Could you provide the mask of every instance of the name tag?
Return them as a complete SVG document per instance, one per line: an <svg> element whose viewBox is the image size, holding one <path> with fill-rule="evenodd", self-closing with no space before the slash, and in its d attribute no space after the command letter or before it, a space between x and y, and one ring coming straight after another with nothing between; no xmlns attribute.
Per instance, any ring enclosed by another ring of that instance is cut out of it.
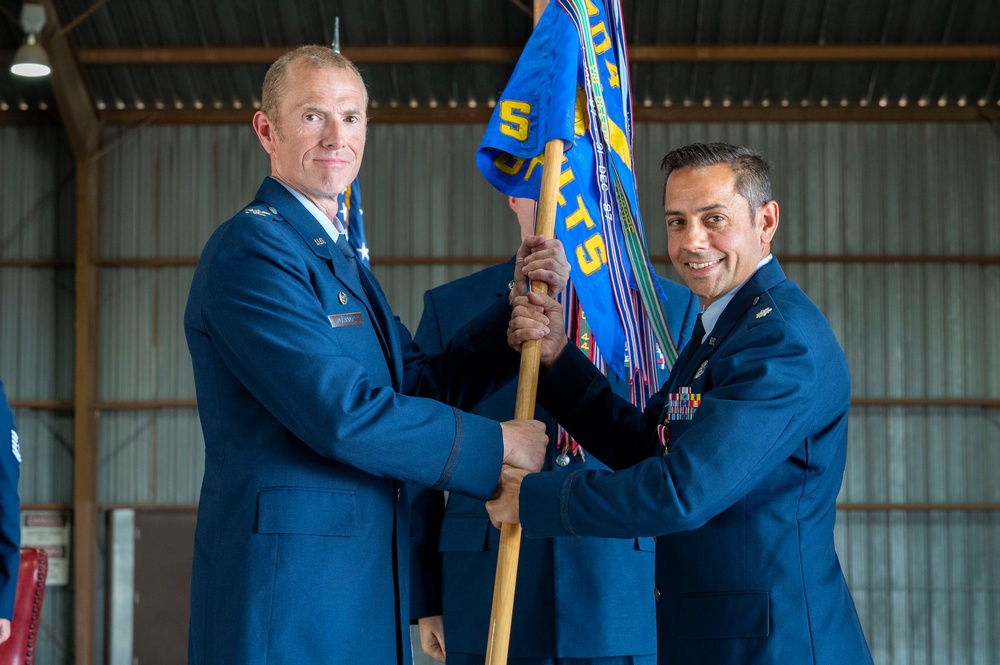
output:
<svg viewBox="0 0 1000 665"><path fill-rule="evenodd" d="M354 312L352 313L346 313L342 314L328 315L328 318L333 328L345 327L350 326L360 325L364 323L362 312Z"/></svg>

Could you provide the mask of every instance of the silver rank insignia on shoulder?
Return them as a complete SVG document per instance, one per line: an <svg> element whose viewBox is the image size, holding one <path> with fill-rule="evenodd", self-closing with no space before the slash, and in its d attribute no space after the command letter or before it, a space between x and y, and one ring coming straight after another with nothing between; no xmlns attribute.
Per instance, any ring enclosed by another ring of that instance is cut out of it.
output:
<svg viewBox="0 0 1000 665"><path fill-rule="evenodd" d="M772 308L768 307L761 310L757 313L755 318L760 319L768 315L772 310Z"/></svg>
<svg viewBox="0 0 1000 665"><path fill-rule="evenodd" d="M324 239L321 237L316 237L318 238L314 238L314 242L317 246L321 246L326 244Z"/></svg>
<svg viewBox="0 0 1000 665"><path fill-rule="evenodd" d="M347 294L344 292L339 292L338 297L339 302L343 305L347 305L348 299Z"/></svg>
<svg viewBox="0 0 1000 665"><path fill-rule="evenodd" d="M252 214L257 216L266 217L270 216L270 213L260 210L252 208L245 208L244 213Z"/></svg>
<svg viewBox="0 0 1000 665"><path fill-rule="evenodd" d="M693 378L696 379L700 377L704 372L708 364L708 360L706 358L699 366Z"/></svg>

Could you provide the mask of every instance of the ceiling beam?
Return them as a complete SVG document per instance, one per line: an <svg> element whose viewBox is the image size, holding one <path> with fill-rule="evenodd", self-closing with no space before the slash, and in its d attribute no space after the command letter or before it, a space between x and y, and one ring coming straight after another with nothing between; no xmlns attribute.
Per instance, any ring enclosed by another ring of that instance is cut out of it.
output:
<svg viewBox="0 0 1000 665"><path fill-rule="evenodd" d="M270 65L291 47L232 47L186 48L143 48L83 49L77 52L82 65L202 65L223 64L228 65L251 64ZM356 63L507 63L516 61L521 51L520 47L469 46L463 47L439 46L370 46L366 47L344 47L341 52Z"/></svg>
<svg viewBox="0 0 1000 665"><path fill-rule="evenodd" d="M767 106L678 105L672 106L635 107L634 120L639 123L692 122L985 122L1000 123L1000 107L960 106L866 106L813 105ZM131 109L101 111L101 117L106 125L136 125L144 123L163 125L204 124L250 124L255 109L214 108L192 109L139 110ZM401 124L423 123L450 124L463 123L486 124L494 110L488 107L381 107L369 109L372 123ZM0 113L0 125L3 121L9 113Z"/></svg>
<svg viewBox="0 0 1000 665"><path fill-rule="evenodd" d="M47 19L45 29L42 35L42 43L50 60L51 68L50 83L58 111L64 126L71 149L77 159L88 159L98 151L101 137L101 129L91 96L64 30L53 0L38 0L45 8Z"/></svg>
<svg viewBox="0 0 1000 665"><path fill-rule="evenodd" d="M687 106L678 104L668 107L660 105L635 107L634 121L640 123L715 122L989 122L1000 125L1000 106L956 105L941 106L857 105L808 105L732 106L694 104ZM105 125L188 125L249 124L253 116L254 108L225 108L108 109L99 112L100 122ZM369 109L371 121L375 123L398 124L455 124L459 123L486 124L494 110L488 106L390 107L383 107ZM0 113L0 125L24 125L53 124L52 112L9 110Z"/></svg>
<svg viewBox="0 0 1000 665"><path fill-rule="evenodd" d="M865 45L781 45L631 45L628 50L631 62L884 62L973 61L1000 61L1000 45L993 44ZM284 47L211 47L207 48L138 48L82 49L77 52L79 62L84 65L161 65L254 64L269 65L289 49ZM466 63L475 62L514 63L522 51L520 47L488 46L357 46L343 48L344 55L358 63Z"/></svg>
<svg viewBox="0 0 1000 665"><path fill-rule="evenodd" d="M878 45L874 44L840 45L802 45L782 44L778 45L729 45L709 46L687 45L634 45L629 47L629 59L634 62L891 62L1000 60L1000 45Z"/></svg>

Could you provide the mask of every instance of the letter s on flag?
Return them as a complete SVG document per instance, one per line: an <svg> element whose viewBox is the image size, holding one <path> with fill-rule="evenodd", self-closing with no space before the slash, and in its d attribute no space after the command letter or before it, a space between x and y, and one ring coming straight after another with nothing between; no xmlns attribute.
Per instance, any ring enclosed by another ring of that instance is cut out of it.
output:
<svg viewBox="0 0 1000 665"><path fill-rule="evenodd" d="M527 140L530 126L529 116L532 110L530 104L522 101L508 100L503 100L500 105L500 117L502 121L499 127L501 133L523 142Z"/></svg>

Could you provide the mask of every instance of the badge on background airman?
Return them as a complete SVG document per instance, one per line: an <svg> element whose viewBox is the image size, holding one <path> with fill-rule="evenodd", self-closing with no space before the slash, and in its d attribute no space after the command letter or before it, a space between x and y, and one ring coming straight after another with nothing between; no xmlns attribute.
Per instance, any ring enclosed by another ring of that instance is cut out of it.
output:
<svg viewBox="0 0 1000 665"><path fill-rule="evenodd" d="M693 378L696 379L700 377L704 372L708 364L708 360L706 358L699 366Z"/></svg>
<svg viewBox="0 0 1000 665"><path fill-rule="evenodd" d="M270 213L260 210L253 208L245 208L244 213L252 214L257 216L266 217L270 216Z"/></svg>
<svg viewBox="0 0 1000 665"><path fill-rule="evenodd" d="M756 319L760 319L768 315L772 310L772 308L768 307L766 307L758 312L755 317Z"/></svg>
<svg viewBox="0 0 1000 665"><path fill-rule="evenodd" d="M345 292L339 292L338 297L340 304L345 305L347 304L348 300L348 298Z"/></svg>
<svg viewBox="0 0 1000 665"><path fill-rule="evenodd" d="M326 244L324 239L321 237L316 237L318 238L314 238L314 242L317 246L321 246Z"/></svg>

